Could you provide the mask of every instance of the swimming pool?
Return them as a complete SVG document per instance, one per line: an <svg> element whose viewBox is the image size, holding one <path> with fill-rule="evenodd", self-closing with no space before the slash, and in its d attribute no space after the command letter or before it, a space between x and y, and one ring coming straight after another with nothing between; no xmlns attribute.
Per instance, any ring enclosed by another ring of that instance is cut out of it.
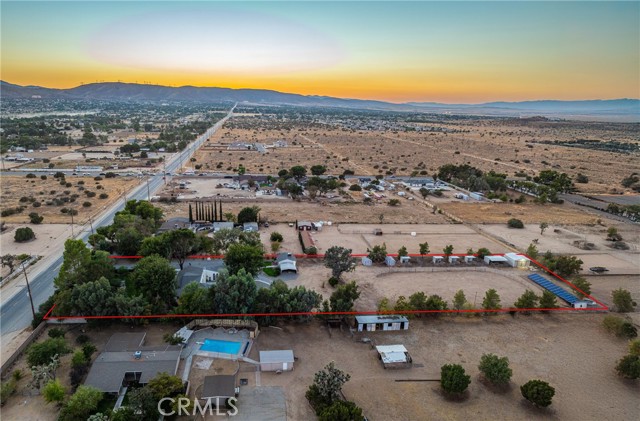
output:
<svg viewBox="0 0 640 421"><path fill-rule="evenodd" d="M209 339L205 339L203 344L201 345L200 350L204 351L231 354L238 354L239 351L242 344L241 342L228 341Z"/></svg>

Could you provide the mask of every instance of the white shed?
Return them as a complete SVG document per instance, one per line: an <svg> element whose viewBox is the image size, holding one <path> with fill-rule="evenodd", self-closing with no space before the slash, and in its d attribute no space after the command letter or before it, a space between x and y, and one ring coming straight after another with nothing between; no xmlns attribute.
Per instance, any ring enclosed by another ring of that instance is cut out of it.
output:
<svg viewBox="0 0 640 421"><path fill-rule="evenodd" d="M408 330L409 325L409 321L406 317L398 315L359 315L355 317L356 323L357 331L377 331L381 330L385 331L394 330Z"/></svg>
<svg viewBox="0 0 640 421"><path fill-rule="evenodd" d="M484 257L484 262L487 264L504 263L508 263L507 259L502 256L488 255Z"/></svg>
<svg viewBox="0 0 640 421"><path fill-rule="evenodd" d="M459 262L459 256L455 256L451 255L452 256L448 256L448 261L450 264L454 264Z"/></svg>
<svg viewBox="0 0 640 421"><path fill-rule="evenodd" d="M367 257L362 257L361 262L363 266L372 266L373 263L371 259Z"/></svg>
<svg viewBox="0 0 640 421"><path fill-rule="evenodd" d="M509 265L515 268L521 268L525 269L529 267L531 261L527 257L514 253L506 253L504 256L507 261Z"/></svg>
<svg viewBox="0 0 640 421"><path fill-rule="evenodd" d="M442 263L444 259L444 257L442 256L432 256L432 262L435 263Z"/></svg>
<svg viewBox="0 0 640 421"><path fill-rule="evenodd" d="M400 263L403 264L409 263L411 259L410 256L400 256Z"/></svg>
<svg viewBox="0 0 640 421"><path fill-rule="evenodd" d="M393 257L389 256L386 256L385 260L385 264L388 266L395 266L396 262L396 261Z"/></svg>
<svg viewBox="0 0 640 421"><path fill-rule="evenodd" d="M294 368L294 355L292 350L272 350L268 351L260 351L259 355L260 359L260 371L292 371Z"/></svg>
<svg viewBox="0 0 640 421"><path fill-rule="evenodd" d="M464 256L464 262L468 264L474 262L476 259L476 257L472 255L466 255L468 256Z"/></svg>

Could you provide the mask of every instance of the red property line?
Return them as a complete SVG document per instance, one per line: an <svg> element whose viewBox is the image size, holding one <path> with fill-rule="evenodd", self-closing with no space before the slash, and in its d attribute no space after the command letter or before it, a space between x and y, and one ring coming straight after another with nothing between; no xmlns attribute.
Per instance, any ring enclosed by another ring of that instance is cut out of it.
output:
<svg viewBox="0 0 640 421"><path fill-rule="evenodd" d="M590 307L577 309L570 307L548 308L506 308L486 310L480 309L456 310L452 309L444 310L415 310L393 311L360 311L338 312L294 312L272 313L231 313L217 314L213 313L201 314L171 314L149 315L123 316L118 315L104 316L50 316L56 305L52 306L42 319L47 320L84 319L90 320L97 319L148 319L171 318L233 317L263 317L267 316L276 317L298 316L365 315L384 315L389 314L393 315L428 314L441 314L488 313L536 312L589 311L609 311L608 307L604 304L590 295L586 294L577 287L534 259L524 254L519 254L526 257L543 270L566 284L586 297L597 303L601 307ZM142 258L142 256L110 256L115 259L128 259ZM416 257L427 256L444 256L444 254L431 254L425 255L409 254ZM310 258L322 258L324 255L299 255ZM219 258L224 256L212 255L204 255L204 257ZM353 258L367 255L352 254ZM204 258L201 256L191 256L188 258ZM466 256L466 254L451 254L458 256ZM497 257L505 254L492 254Z"/></svg>

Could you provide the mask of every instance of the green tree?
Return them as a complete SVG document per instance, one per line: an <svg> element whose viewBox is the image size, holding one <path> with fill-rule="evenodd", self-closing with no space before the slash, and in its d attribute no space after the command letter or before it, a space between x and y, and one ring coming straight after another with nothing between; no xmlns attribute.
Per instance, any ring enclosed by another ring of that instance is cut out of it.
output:
<svg viewBox="0 0 640 421"><path fill-rule="evenodd" d="M539 252L535 244L531 243L530 243L525 253L527 256L535 260L536 259L538 258Z"/></svg>
<svg viewBox="0 0 640 421"><path fill-rule="evenodd" d="M147 386L151 391L156 401L159 401L166 397L174 397L183 392L185 388L182 381L179 377L162 372L158 374L152 379L149 382ZM165 400L162 405L164 412L171 412L171 403Z"/></svg>
<svg viewBox="0 0 640 421"><path fill-rule="evenodd" d="M492 255L492 254L489 249L485 248L479 248L476 253L479 259L484 259L485 256L489 256Z"/></svg>
<svg viewBox="0 0 640 421"><path fill-rule="evenodd" d="M175 310L175 314L202 314L209 313L211 309L211 301L207 289L201 286L198 282L195 281L188 284L183 288L182 293L178 299L178 305Z"/></svg>
<svg viewBox="0 0 640 421"><path fill-rule="evenodd" d="M159 235L157 236L147 237L142 241L140 249L138 252L139 255L145 256L158 255L165 258L169 258L171 253L171 246L168 241L167 242L168 237L164 235Z"/></svg>
<svg viewBox="0 0 640 421"><path fill-rule="evenodd" d="M312 175L317 176L324 174L326 171L326 167L322 165L312 165L310 169Z"/></svg>
<svg viewBox="0 0 640 421"><path fill-rule="evenodd" d="M616 241L620 241L623 239L621 235L618 232L617 228L613 227L609 227L607 231L607 240Z"/></svg>
<svg viewBox="0 0 640 421"><path fill-rule="evenodd" d="M636 339L629 342L629 352L631 355L640 356L640 339Z"/></svg>
<svg viewBox="0 0 640 421"><path fill-rule="evenodd" d="M509 228L515 228L520 229L524 228L524 225L522 221L516 218L512 218L508 220L507 224Z"/></svg>
<svg viewBox="0 0 640 421"><path fill-rule="evenodd" d="M574 275L580 272L582 268L583 261L579 259L575 256L569 256L563 255L556 258L553 266L553 270L559 275L566 278Z"/></svg>
<svg viewBox="0 0 640 421"><path fill-rule="evenodd" d="M27 227L23 227L21 228L17 228L15 232L14 239L15 242L26 242L31 240L35 238L35 234L31 228Z"/></svg>
<svg viewBox="0 0 640 421"><path fill-rule="evenodd" d="M243 269L248 273L255 276L262 268L264 260L264 252L262 247L255 246L244 244L232 244L227 250L224 260L227 270L232 274L237 273Z"/></svg>
<svg viewBox="0 0 640 421"><path fill-rule="evenodd" d="M539 306L542 309L549 309L558 308L556 295L551 292L547 290L544 290L540 299Z"/></svg>
<svg viewBox="0 0 640 421"><path fill-rule="evenodd" d="M372 260L372 261L376 263L380 263L384 262L387 255L387 251L385 242L381 245L375 245L371 250L367 248L368 258Z"/></svg>
<svg viewBox="0 0 640 421"><path fill-rule="evenodd" d="M337 400L327 407L322 410L318 417L319 421L360 421L364 420L362 413L362 409L358 407L354 402Z"/></svg>
<svg viewBox="0 0 640 421"><path fill-rule="evenodd" d="M177 285L175 269L171 266L168 260L157 255L153 255L142 258L131 273L129 278L134 292L143 295L149 303L159 311L167 311L173 304L175 300L175 293Z"/></svg>
<svg viewBox="0 0 640 421"><path fill-rule="evenodd" d="M429 194L429 190L423 187L422 189L421 187L419 191L423 198L424 200Z"/></svg>
<svg viewBox="0 0 640 421"><path fill-rule="evenodd" d="M72 290L70 302L66 304L72 309L72 315L89 316L104 316L115 315L114 292L109 281L104 277L94 281L90 281L83 284L75 285Z"/></svg>
<svg viewBox="0 0 640 421"><path fill-rule="evenodd" d="M334 246L325 251L324 260L325 267L332 269L332 276L337 279L340 279L343 273L354 271L356 267L356 259L351 256L352 251L353 250L338 246Z"/></svg>
<svg viewBox="0 0 640 421"><path fill-rule="evenodd" d="M549 227L549 224L546 222L541 222L539 226L541 235L543 235L545 230Z"/></svg>
<svg viewBox="0 0 640 421"><path fill-rule="evenodd" d="M270 241L273 242L280 242L280 243L284 241L282 234L279 233L274 231L270 235Z"/></svg>
<svg viewBox="0 0 640 421"><path fill-rule="evenodd" d="M123 316L137 316L144 315L148 305L147 301L142 294L129 296L126 292L125 288L120 288L114 296L114 302L118 315ZM140 319L123 319L124 322L135 322Z"/></svg>
<svg viewBox="0 0 640 421"><path fill-rule="evenodd" d="M129 407L136 418L128 418L143 421L156 421L160 415L157 406L158 401L155 397L153 391L147 386L139 388L136 388L129 392ZM117 415L120 411L115 412Z"/></svg>
<svg viewBox="0 0 640 421"><path fill-rule="evenodd" d="M627 290L620 288L612 291L612 296L613 302L617 312L623 313L630 312L634 311L634 307L636 306L636 302L632 298L631 293Z"/></svg>
<svg viewBox="0 0 640 421"><path fill-rule="evenodd" d="M30 367L48 364L56 355L61 356L70 352L70 349L63 338L50 338L42 342L31 345L27 351L27 362Z"/></svg>
<svg viewBox="0 0 640 421"><path fill-rule="evenodd" d="M322 398L330 403L332 403L340 399L342 387L350 379L350 375L335 367L335 362L332 361L325 366L323 370L318 371L314 376L314 382L313 384Z"/></svg>
<svg viewBox="0 0 640 421"><path fill-rule="evenodd" d="M453 249L454 249L453 245L448 245L443 248L443 252L445 256L445 258L447 258L453 253Z"/></svg>
<svg viewBox="0 0 640 421"><path fill-rule="evenodd" d="M426 309L429 310L446 310L448 307L447 302L443 300L440 296L436 295L431 295L427 298L426 305Z"/></svg>
<svg viewBox="0 0 640 421"><path fill-rule="evenodd" d="M465 392L471 380L469 375L466 375L464 368L460 365L456 364L446 364L441 367L441 386L445 393L452 394L461 394Z"/></svg>
<svg viewBox="0 0 640 421"><path fill-rule="evenodd" d="M61 421L74 421L87 418L90 414L96 410L100 401L102 400L103 394L101 391L91 386L81 385L62 408L58 419Z"/></svg>
<svg viewBox="0 0 640 421"><path fill-rule="evenodd" d="M637 355L627 355L620 360L616 366L616 370L619 375L625 378L632 379L636 379L640 378L640 357Z"/></svg>
<svg viewBox="0 0 640 421"><path fill-rule="evenodd" d="M486 380L495 385L505 385L509 383L512 375L512 370L509 366L509 361L507 357L499 357L493 354L484 354L481 358L480 363L478 368Z"/></svg>
<svg viewBox="0 0 640 421"><path fill-rule="evenodd" d="M198 251L198 247L200 243L199 239L195 234L195 233L188 229L179 229L175 230L172 230L165 234L166 235L170 250L170 257L177 260L182 271L186 258L190 255Z"/></svg>
<svg viewBox="0 0 640 421"><path fill-rule="evenodd" d="M246 207L240 210L237 217L237 221L239 224L243 224L247 222L258 222L258 215L261 209L257 206L252 206L250 207Z"/></svg>
<svg viewBox="0 0 640 421"><path fill-rule="evenodd" d="M581 291L576 291L577 295L581 298L587 296L591 294L591 283L586 280L585 278L581 277L576 277L572 282L574 286L580 290Z"/></svg>
<svg viewBox="0 0 640 421"><path fill-rule="evenodd" d="M398 257L401 257L408 256L408 252L406 247L404 246L402 246L398 251Z"/></svg>
<svg viewBox="0 0 640 421"><path fill-rule="evenodd" d="M252 274L241 268L234 274L230 274L223 271L219 273L218 278L215 285L210 289L210 293L213 294L213 302L214 312L220 314L241 314L250 313L257 293L257 289L255 281Z"/></svg>
<svg viewBox="0 0 640 421"><path fill-rule="evenodd" d="M463 291L464 290L458 290L455 294L453 300L453 308L456 310L462 310L464 306L467 301L466 297Z"/></svg>
<svg viewBox="0 0 640 421"><path fill-rule="evenodd" d="M421 255L425 255L429 253L429 251L430 251L428 242L424 242L419 244L419 254Z"/></svg>
<svg viewBox="0 0 640 421"><path fill-rule="evenodd" d="M5 254L1 256L1 266L3 267L8 266L10 271L10 274L14 272L15 266L15 256L11 254Z"/></svg>
<svg viewBox="0 0 640 421"><path fill-rule="evenodd" d="M552 403L552 399L555 394L555 389L546 382L539 380L531 380L520 387L520 390L523 397L533 404L538 407L548 407Z"/></svg>
<svg viewBox="0 0 640 421"><path fill-rule="evenodd" d="M57 378L56 380L50 380L45 386L43 390L43 397L47 403L54 403L61 404L64 399L66 391L64 387Z"/></svg>
<svg viewBox="0 0 640 421"><path fill-rule="evenodd" d="M35 212L31 212L29 215L30 221L33 224L39 224L43 221L44 217Z"/></svg>
<svg viewBox="0 0 640 421"><path fill-rule="evenodd" d="M331 311L336 312L345 312L352 311L354 303L359 297L360 293L355 281L341 285L333 292L329 300Z"/></svg>
<svg viewBox="0 0 640 421"><path fill-rule="evenodd" d="M419 291L409 296L408 310L428 310L427 301L427 295L423 292Z"/></svg>
<svg viewBox="0 0 640 421"><path fill-rule="evenodd" d="M488 310L496 310L501 308L500 301L500 297L495 289L489 289L485 294L482 305L483 309Z"/></svg>
<svg viewBox="0 0 640 421"><path fill-rule="evenodd" d="M289 170L289 174L298 182L300 182L300 180L306 176L306 169L302 166L294 166Z"/></svg>
<svg viewBox="0 0 640 421"><path fill-rule="evenodd" d="M538 302L539 298L533 291L527 289L516 301L514 304L514 308L525 309L530 309L535 308ZM525 314L529 314L531 312L524 312Z"/></svg>

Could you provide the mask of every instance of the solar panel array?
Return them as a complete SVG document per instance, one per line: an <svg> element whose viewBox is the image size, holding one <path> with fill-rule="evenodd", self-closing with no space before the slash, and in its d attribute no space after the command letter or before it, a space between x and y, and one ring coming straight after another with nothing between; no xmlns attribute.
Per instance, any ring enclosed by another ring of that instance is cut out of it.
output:
<svg viewBox="0 0 640 421"><path fill-rule="evenodd" d="M532 274L527 277L537 284L553 293L557 296L565 301L571 305L580 300L573 295L569 293L560 287L554 284L550 281L538 274Z"/></svg>

